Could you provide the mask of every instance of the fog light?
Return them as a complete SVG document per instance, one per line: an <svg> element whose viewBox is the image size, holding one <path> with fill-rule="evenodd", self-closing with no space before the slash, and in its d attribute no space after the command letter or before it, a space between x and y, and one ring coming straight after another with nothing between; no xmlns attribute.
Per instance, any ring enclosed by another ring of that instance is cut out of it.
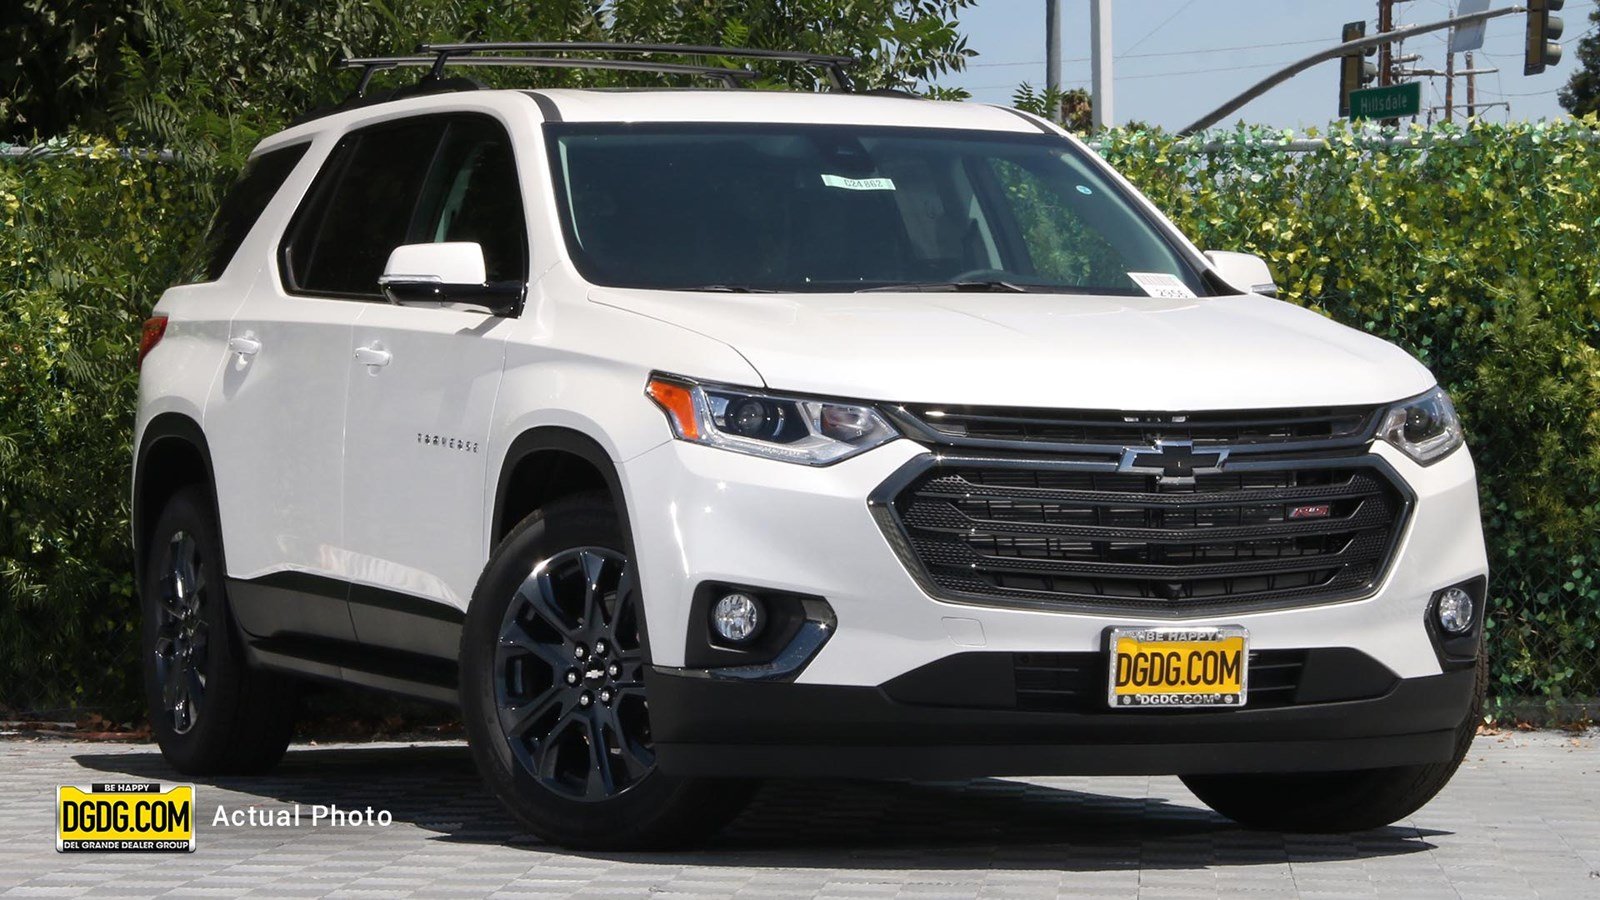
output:
<svg viewBox="0 0 1600 900"><path fill-rule="evenodd" d="M1448 588L1440 596L1435 610L1440 627L1448 634L1461 635L1468 633L1474 625L1475 613L1474 604L1470 595L1460 588Z"/></svg>
<svg viewBox="0 0 1600 900"><path fill-rule="evenodd" d="M712 611L712 625L718 636L729 643L740 644L752 640L762 626L762 617L760 605L754 598L746 594L737 592L725 595L717 601Z"/></svg>

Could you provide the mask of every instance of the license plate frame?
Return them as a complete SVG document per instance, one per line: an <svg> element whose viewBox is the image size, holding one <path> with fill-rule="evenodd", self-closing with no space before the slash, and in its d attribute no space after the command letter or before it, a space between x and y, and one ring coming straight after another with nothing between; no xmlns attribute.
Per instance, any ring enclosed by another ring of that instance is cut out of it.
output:
<svg viewBox="0 0 1600 900"><path fill-rule="evenodd" d="M1224 708L1237 709L1247 706L1249 670L1249 632L1244 626L1230 625L1177 627L1144 625L1110 627L1106 633L1108 667L1107 702L1110 709L1125 710ZM1130 657L1125 674L1120 665L1124 649L1129 643L1136 649L1167 647L1167 652L1180 654L1175 662L1169 655L1146 667L1147 673L1159 666L1176 664L1185 685L1138 684L1137 661ZM1214 667L1219 677L1206 683L1206 661L1203 657L1194 663L1201 677L1198 684L1190 684L1189 673L1197 670L1191 664L1190 654L1210 650L1221 652ZM1229 670L1226 654L1237 651L1238 690L1231 690L1231 682L1222 680ZM1160 690L1164 686L1173 686L1174 690Z"/></svg>

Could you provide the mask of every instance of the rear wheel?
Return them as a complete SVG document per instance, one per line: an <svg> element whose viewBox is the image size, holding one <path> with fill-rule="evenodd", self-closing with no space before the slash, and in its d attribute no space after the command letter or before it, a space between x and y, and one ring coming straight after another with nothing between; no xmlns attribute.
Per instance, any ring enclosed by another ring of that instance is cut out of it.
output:
<svg viewBox="0 0 1600 900"><path fill-rule="evenodd" d="M151 533L146 552L142 590L142 653L147 706L153 732L166 760L185 774L258 773L278 763L292 736L296 706L296 686L280 676L250 668L228 610L220 540L208 498L199 488L187 487L171 496Z"/></svg>
<svg viewBox="0 0 1600 900"><path fill-rule="evenodd" d="M642 612L619 519L605 495L584 495L555 501L517 526L495 551L476 590L463 633L461 653L462 710L474 758L489 787L507 808L539 836L566 846L592 848L655 847L686 844L709 835L734 815L748 797L749 786L740 782L672 777L656 769L648 706L648 656Z"/></svg>
<svg viewBox="0 0 1600 900"><path fill-rule="evenodd" d="M1382 828L1417 811L1434 797L1452 777L1467 754L1479 723L1487 685L1487 659L1481 649L1476 670L1475 695L1469 712L1457 730L1455 751L1451 759L1431 764L1339 772L1237 775L1192 775L1181 778L1185 785L1213 810L1248 827L1289 832L1314 833L1343 833Z"/></svg>

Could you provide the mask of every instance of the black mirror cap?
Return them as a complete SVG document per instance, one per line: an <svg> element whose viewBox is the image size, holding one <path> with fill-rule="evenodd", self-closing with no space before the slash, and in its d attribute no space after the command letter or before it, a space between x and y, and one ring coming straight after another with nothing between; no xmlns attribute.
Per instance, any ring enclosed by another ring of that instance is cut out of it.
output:
<svg viewBox="0 0 1600 900"><path fill-rule="evenodd" d="M482 306L495 315L505 317L519 317L525 303L526 283L519 281L503 281L480 284L450 284L428 281L385 281L380 286L385 297L391 304L398 305L441 303L457 303Z"/></svg>

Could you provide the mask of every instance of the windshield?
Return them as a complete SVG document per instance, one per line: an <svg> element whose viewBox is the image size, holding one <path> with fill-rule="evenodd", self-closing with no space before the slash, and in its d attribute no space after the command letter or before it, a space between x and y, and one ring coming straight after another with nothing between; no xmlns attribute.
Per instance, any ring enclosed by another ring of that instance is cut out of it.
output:
<svg viewBox="0 0 1600 900"><path fill-rule="evenodd" d="M665 125L555 124L546 126L566 237L578 268L592 284L656 289L803 292L879 290L1016 290L1123 295L1149 295L1165 282L1168 297L1208 293L1195 266L1078 151L1057 136L945 130L796 125L669 124Z"/></svg>

